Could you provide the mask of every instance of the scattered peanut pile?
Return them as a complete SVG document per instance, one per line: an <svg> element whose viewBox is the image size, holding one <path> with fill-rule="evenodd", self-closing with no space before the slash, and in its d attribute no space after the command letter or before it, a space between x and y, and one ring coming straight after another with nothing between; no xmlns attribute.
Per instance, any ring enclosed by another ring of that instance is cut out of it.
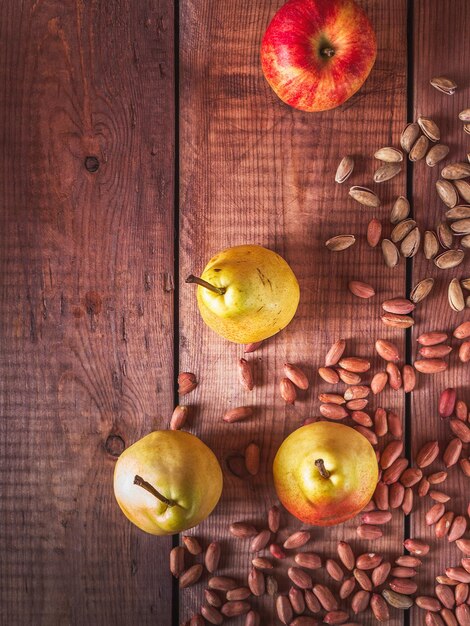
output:
<svg viewBox="0 0 470 626"><path fill-rule="evenodd" d="M356 555L350 543L339 541L335 554L323 556L310 549L311 531L301 529L287 536L281 525L281 512L275 504L268 512L262 528L244 520L231 523L230 532L250 553L250 570L246 580L217 574L222 547L215 540L204 550L195 536L182 536L183 543L170 552L170 569L183 589L201 580L205 570L208 574L203 606L183 626L222 624L228 618L244 616L244 626L260 626L264 620L253 601L265 594L275 598L278 621L290 626L313 626L321 623L359 626L358 617L369 608L377 622L387 622L391 608L405 610L415 605L423 610L426 626L470 626L470 537L465 537L470 520L470 504L465 512L454 511L444 485L449 473L457 468L470 478L470 414L466 404L451 387L442 391L437 407L440 418L447 420L449 437L444 447L436 440L427 441L416 454L412 466L404 455L403 424L399 412L379 406L372 412L368 403L388 387L410 393L417 385L417 374L435 374L447 369L453 349L447 332L433 331L418 336L419 358L412 364L405 364L396 345L381 338L375 342L375 350L385 363L383 369L372 374L369 358L346 355L345 339L334 342L317 374L334 389L318 394L320 417L307 418L304 424L322 419L345 420L366 437L375 449L381 473L373 499L360 515L356 531L359 538L373 542L383 536L394 510L400 509L405 516L411 513L416 496L430 499L425 522L434 528L435 537L455 544L463 557L437 577L433 595L419 595L416 577L430 546L417 538L407 538L403 544L407 554L399 555L392 562L375 551ZM457 204L460 198L470 203L470 158L467 154L468 163L453 163L443 168L435 189L447 208L445 221L423 235L423 252L441 270L460 265L470 244L470 204ZM375 217L368 223L367 241L372 248L380 244L387 267L397 266L400 256L413 257L420 249L422 236L415 220L409 218L410 202L401 195L394 203L389 220L393 227L389 238L382 238L382 223ZM416 123L406 125L399 143L412 162L424 158L431 168L448 156L449 147L440 143L439 127L429 118L420 117ZM411 315L417 304L429 295L434 285L434 278L424 278L412 290L409 298L395 297L382 303L384 325L407 329L415 323ZM284 363L284 376L279 382L279 392L285 403L294 404L299 394L309 388L309 381L303 370L295 364ZM384 147L373 155L383 163L374 174L375 183L388 181L401 171L404 153L395 147ZM260 448L252 441L241 454L228 460L229 471L241 477L258 474L260 463ZM456 312L470 306L470 297L463 294L470 286L470 278L450 281L448 291L449 304ZM452 334L459 341L458 358L463 363L470 362L470 320L459 325ZM360 203L377 209L381 203L376 193L365 187L353 186L348 193ZM240 384L247 390L254 389L253 362L241 357L237 364ZM228 410L222 419L229 424L253 417L251 406L240 406ZM361 281L349 281L349 291L358 298L375 297L375 287ZM325 243L332 252L346 249L356 242L355 235L337 235ZM192 392L197 385L196 375L184 371L178 378L180 396ZM355 165L351 156L342 159L335 176L339 184L348 179ZM183 428L188 417L188 406L176 406L169 428ZM445 94L452 95L457 87L449 78L437 77L430 83ZM470 133L470 108L459 114L465 132ZM325 570L330 584L315 582L315 571ZM285 587L278 574L284 571L288 578L289 592L279 591ZM257 350L261 343L245 346L246 355ZM347 386L338 392L337 384Z"/></svg>
<svg viewBox="0 0 470 626"><path fill-rule="evenodd" d="M187 624L222 624L225 618L246 615L245 626L261 624L260 616L249 601L266 593L276 597L276 609L280 622L294 626L309 626L320 623L353 625L356 617L369 608L377 621L387 621L390 616L389 607L408 609L414 604L426 611L426 624L470 625L469 587L470 581L470 539L462 538L467 530L470 505L466 515L454 513L449 505L451 499L441 487L452 468L458 465L463 473L470 478L470 459L462 453L470 440L469 409L452 388L444 389L438 401L439 416L448 420L450 439L442 451L437 440L428 441L417 453L412 468L404 454L402 419L397 412L378 407L372 418L366 410L370 395L377 397L388 385L395 390L412 391L416 384L416 370L410 365L398 366L401 359L397 345L379 338L374 347L386 367L373 375L370 382L363 378L370 373L370 360L361 357L345 356L346 341L336 341L325 356L325 364L317 373L330 385L347 384L344 393L319 393L320 411L325 419L347 420L375 446L380 469L380 478L372 501L361 514L357 532L359 538L372 541L382 537L387 524L392 518L392 510L400 508L406 516L412 511L414 496L429 497L432 503L426 514L426 523L435 528L435 536L455 543L464 555L459 565L448 568L436 581L435 596L418 595L418 586L414 579L430 546L417 539L406 539L404 546L408 553L397 557L393 565L380 554L373 552L355 555L351 546L343 541L338 543L337 554L325 559L308 549L311 533L302 529L281 540L279 509L274 505L268 512L265 528L257 528L247 521L234 522L230 527L231 534L239 540L250 540L251 568L247 581L216 575L220 557L220 545L215 541L208 546L204 555L204 567L210 575L205 592L205 603ZM186 568L185 555L200 555L203 551L196 537L184 536L183 545L173 549L170 556L170 568L183 589L198 581L205 571L201 562ZM422 358L417 363L430 362L431 366L419 366L419 372L430 373L441 371L452 348L447 343L449 336L442 332L428 332L418 338ZM280 385L280 394L288 404L296 401L297 393L309 388L309 382L301 367L286 362ZM259 469L259 446L251 442L244 451L245 472L255 476ZM251 361L243 358L238 361L239 382L249 391L254 387ZM287 574L291 584L288 594L278 592L278 582L273 570L281 565L290 558ZM229 423L252 417L251 407L235 407L223 417ZM190 393L197 385L196 376L183 372L180 376L180 394ZM177 406L169 427L183 427L188 411L187 407ZM331 581L331 587L315 582L310 573L325 567ZM465 322L456 328L453 334L456 339L464 341L470 337L470 322ZM437 461L442 463L444 469L425 474L426 468ZM309 418L307 423L322 418Z"/></svg>

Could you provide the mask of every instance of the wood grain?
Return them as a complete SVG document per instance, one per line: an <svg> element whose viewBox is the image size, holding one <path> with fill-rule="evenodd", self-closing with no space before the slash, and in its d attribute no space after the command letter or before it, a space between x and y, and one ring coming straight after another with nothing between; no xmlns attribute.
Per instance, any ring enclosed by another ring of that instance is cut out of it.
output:
<svg viewBox="0 0 470 626"><path fill-rule="evenodd" d="M229 537L228 524L236 520L252 520L262 529L268 507L275 502L271 471L273 457L282 440L307 417L318 414L317 392L328 388L314 375L330 344L341 336L348 340L348 353L372 357L375 337L393 338L404 351L404 334L385 329L380 320L381 300L405 293L405 265L386 270L379 250L370 250L365 241L366 224L374 214L347 197L348 185L334 185L334 173L341 157L348 153L356 156L356 170L350 183L371 185L375 149L396 142L406 117L406 2L363 2L378 34L379 52L376 66L361 92L338 110L319 114L305 114L283 105L266 84L260 69L259 50L262 33L281 2L196 2L182 0L180 11L180 163L181 167L180 250L180 369L194 371L201 381L195 393L185 398L193 407L192 429L214 449L226 472L224 495L214 515L194 532L204 541L221 540L224 554L220 574L235 575L242 584L246 579L250 561L247 545ZM242 355L242 348L228 344L206 328L198 316L193 286L183 284L186 274L200 272L213 254L226 247L246 242L261 244L274 249L289 261L301 282L301 302L297 316L287 330L269 341L249 358L255 368L257 385L252 393L242 391L237 381L236 359ZM402 552L403 517L396 513L382 540L374 544L355 540L356 521L330 530L313 529L313 549L325 556L334 553L338 539L352 540L357 551L381 550L393 557ZM304 366L313 384L292 408L280 400L277 386L285 360ZM227 458L241 452L251 440L262 445L262 466L259 476L245 481L228 472ZM392 200L407 189L403 173L392 182L376 187L384 204L377 213L388 233L387 221ZM205 581L180 595L181 621L200 609ZM358 236L356 247L336 255L325 250L323 241L346 230ZM363 279L375 285L378 295L369 302L356 301L347 290L348 279ZM253 420L230 426L220 420L227 408L248 403L256 409ZM275 623L273 601L268 597L255 604L262 610L262 624ZM403 396L399 393L380 398L388 405L403 413ZM286 566L276 570L282 592L287 590ZM301 525L285 514L284 523L291 529ZM364 624L376 623L369 612L360 621ZM389 623L403 623L397 612ZM384 367L374 358L374 368ZM314 579L324 580L322 572Z"/></svg>
<svg viewBox="0 0 470 626"><path fill-rule="evenodd" d="M441 130L441 141L452 148L448 158L432 170L424 163L415 163L413 175L414 216L422 229L434 229L445 217L446 208L435 193L434 186L443 165L455 161L464 160L468 149L468 140L458 119L458 112L468 106L470 90L466 60L470 53L468 26L470 22L470 5L464 1L445 3L437 1L424 2L420 0L414 4L414 32L413 107L415 116L424 115L435 119ZM417 450L426 440L438 439L443 451L452 434L447 423L438 417L437 404L440 393L447 387L456 387L458 397L469 403L468 382L468 366L460 363L457 356L459 341L452 339L451 343L454 349L450 356L450 366L447 372L435 376L421 377L419 387L413 395L411 420L413 451ZM413 263L413 283L426 276L431 276L437 279L433 293L418 309L414 338L423 332L436 329L451 333L458 324L470 318L468 309L461 313L452 312L447 301L447 285L453 277L467 277L469 268L468 254L461 266L452 270L438 270L419 253ZM458 550L445 539L434 539L434 530L425 526L424 515L433 503L428 497L419 502L419 506L413 517L411 530L413 534L430 540L432 551L426 561L426 568L420 575L420 582L428 593L433 590L435 576L443 573L445 567L456 565L461 556ZM452 498L446 507L458 513L465 513L468 503L468 481L456 466L449 470L449 477L442 487ZM428 81L434 76L450 75L460 86L453 97L441 94L430 86ZM433 464L427 473L444 468L441 460ZM419 619L417 611L411 619ZM416 341L412 350L416 356Z"/></svg>
<svg viewBox="0 0 470 626"><path fill-rule="evenodd" d="M0 267L1 279L0 426L1 514L0 607L2 624L170 624L171 580L165 573L170 539L157 541L134 528L119 511L112 493L113 466L119 451L153 428L165 425L172 406L173 334L173 215L174 86L173 75L173 14L171 1L101 2L46 1L2 2L0 82L0 110L3 138L0 154L2 181L0 197Z"/></svg>

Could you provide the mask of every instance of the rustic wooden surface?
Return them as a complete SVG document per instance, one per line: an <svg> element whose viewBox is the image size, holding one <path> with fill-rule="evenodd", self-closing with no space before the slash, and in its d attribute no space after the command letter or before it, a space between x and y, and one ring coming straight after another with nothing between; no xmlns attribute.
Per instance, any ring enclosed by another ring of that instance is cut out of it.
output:
<svg viewBox="0 0 470 626"><path fill-rule="evenodd" d="M420 162L387 184L373 186L374 151L383 145L396 145L409 110L436 118L453 154L463 159L469 145L455 114L468 105L469 7L466 1L362 0L376 30L379 47L377 62L364 88L341 108L321 114L306 114L283 105L266 84L259 65L260 38L281 1L179 0L179 21L169 0L42 2L6 0L1 7L0 115L3 130L0 241L0 388L1 550L0 623L25 624L178 624L200 609L206 580L177 596L166 566L171 540L147 536L131 526L117 509L112 492L112 470L120 450L151 430L166 426L174 401L174 366L197 373L199 388L181 401L191 406L190 428L214 449L223 467L225 484L222 500L211 518L192 532L204 543L218 539L224 548L220 571L244 582L251 562L247 544L228 535L229 522L249 519L262 529L267 509L276 501L271 479L271 463L280 442L306 418L318 414L317 392L331 389L314 374L334 339L347 338L349 355L373 356L373 342L378 336L396 341L405 355L405 333L384 328L379 318L382 299L405 294L408 285L428 275L438 276L438 289L419 309L410 342L425 329L449 329L470 316L449 311L445 290L449 277L465 275L465 266L440 274L420 256L391 270L385 267L379 249L371 250L364 241L368 219L379 216L388 235L388 214L395 196L413 193L415 216L421 227L432 227L444 211L432 188L438 173ZM246 242L266 245L287 258L299 278L302 296L298 313L291 326L248 357L255 369L256 387L250 394L239 387L236 365L242 348L224 342L203 325L197 311L194 286L183 284L186 274L201 272L208 259L222 248ZM437 396L446 385L454 385L468 402L468 372L452 355L450 372L433 378L422 376L409 410L409 447L415 451L435 430L444 442L449 428L437 418ZM380 542L366 542L355 539L356 520L331 530L313 529L312 551L331 556L339 539L351 540L358 552L374 550L396 558L408 527L396 511ZM313 383L293 407L285 407L277 388L285 360L303 365ZM457 560L456 550L445 539L434 543L418 580L431 590L432 577ZM261 474L254 478L236 477L229 469L251 440L262 446ZM347 196L349 183L376 188L383 203L379 210L364 209ZM463 88L453 98L440 94L427 85L430 77L440 73L452 75ZM322 246L327 237L344 232L357 235L357 245L345 252L332 254ZM220 420L227 407L250 403L256 413L247 423L228 425ZM446 483L459 512L466 508L465 482L456 467ZM334 184L335 167L345 153L356 156L356 171L344 186ZM358 301L346 289L350 278L373 283L378 295L370 301ZM420 502L410 524L411 536L432 537L422 519L430 498ZM370 403L406 414L403 393L391 392ZM276 623L272 598L255 601L265 625ZM405 617L394 611L390 625L422 623L423 612ZM178 43L179 90L175 90L173 41ZM286 563L276 569L282 591L287 590ZM87 156L97 156L100 168L92 173L84 167ZM301 526L285 514L283 533ZM376 623L369 611L356 620L365 625ZM178 288L178 307L173 308L173 272ZM173 224L180 226L174 251ZM314 580L325 581L324 572L314 572ZM180 117L175 128L175 93ZM174 145L178 144L178 166L175 170ZM373 371L384 366L374 356Z"/></svg>
<svg viewBox="0 0 470 626"><path fill-rule="evenodd" d="M173 16L171 2L31 2L2 2L1 14L0 111L3 140L0 153L2 177L0 230L1 320L0 384L1 548L0 623L20 625L171 623L171 581L165 573L171 538L156 541L125 522L112 493L112 471L119 451L154 428L165 427L173 402L173 290L173 158L174 143ZM90 155L100 160L96 173L86 170L85 161Z"/></svg>
<svg viewBox="0 0 470 626"><path fill-rule="evenodd" d="M404 351L404 334L384 329L380 320L380 299L405 293L405 263L392 270L385 268L380 250L370 250L365 241L366 225L375 212L364 208L347 196L349 185L335 185L334 174L339 160L346 154L355 154L357 165L350 184L371 185L375 150L397 138L406 120L406 3L366 3L380 46L377 63L363 90L343 107L317 116L295 111L280 102L267 85L259 69L259 49L261 36L275 10L283 3L221 2L215 4L182 2L180 65L181 146L180 278L201 271L209 258L223 247L248 242L270 246L288 260L298 276L302 295L298 314L289 328L249 357L256 371L257 386L251 393L239 388L236 363L243 350L218 338L198 320L193 286L180 284L180 369L198 372L200 385L189 401L195 405L193 428L213 447L222 462L254 440L262 449L262 470L256 478L245 481L226 472L224 495L215 515L194 531L207 542L214 538L224 542L223 574L234 574L244 584L250 566L249 543L231 539L227 526L234 520L252 520L262 529L267 509L276 501L272 487L271 464L281 441L307 417L318 414L317 392L333 388L320 381L315 374L332 342L341 337L347 338L349 355L373 356L373 336L396 339ZM295 407L286 407L277 390L285 360L304 366L313 382L309 391L301 395ZM339 539L353 540L359 553L370 549L371 544L354 538L357 521L337 528L313 531L313 550L324 556L334 553ZM403 519L397 512L382 540L373 547L391 554L401 553ZM356 247L336 255L324 249L324 240L345 230L358 236ZM220 419L227 408L247 404L255 406L255 416L244 424L227 425ZM347 290L348 279L360 279L375 284L379 296L370 301L358 301ZM205 582L180 596L183 619L199 608ZM389 184L376 188L387 208L394 197L406 193L405 173ZM263 623L273 623L274 599L262 599ZM385 401L403 414L403 395L396 393ZM283 592L288 590L286 561L277 571ZM289 528L299 528L301 524L286 516ZM324 580L323 572L315 572L314 580ZM382 207L377 215L384 218L388 211ZM360 623L374 623L369 614ZM398 613L390 623L399 624Z"/></svg>
<svg viewBox="0 0 470 626"><path fill-rule="evenodd" d="M468 26L470 22L470 5L465 0L445 4L436 0L429 2L419 0L414 7L414 19L413 112L415 116L424 115L435 119L441 130L441 141L450 146L451 151L444 163L466 159L469 143L458 117L458 112L469 106L469 79L462 56L470 54L470 41L468 37ZM449 332L450 342L454 349L450 356L448 371L435 377L421 377L418 389L412 394L411 421L411 439L414 452L430 438L439 439L442 451L452 435L446 420L439 419L437 407L440 393L447 387L456 387L458 397L470 404L468 364L461 364L457 356L460 341L453 338L451 332L458 324L470 318L468 309L461 313L454 313L447 304L447 289L451 278L468 276L469 270L468 260L454 270L441 271L419 254L413 262L413 283L429 275L436 279L434 293L418 309L416 327L413 332L413 339L423 332L436 329ZM433 590L435 576L443 574L445 567L458 565L461 554L445 539L435 539L433 530L423 525L423 517L434 502L428 497L419 502L411 524L411 533L430 541L433 550L425 561L426 567L420 574L420 582L426 585L427 592ZM439 178L440 166L430 169L423 163L416 163L413 168L413 191L415 219L423 229L434 229L445 217L446 206L441 202L434 190L435 181ZM468 480L457 466L450 468L444 491L453 496L445 508L458 514L465 514L470 500ZM428 86L428 79L439 74L451 76L461 87L454 96L448 97ZM441 460L433 464L426 473L445 469ZM413 356L416 355L417 342L413 340ZM418 613L414 612L412 618L418 620Z"/></svg>

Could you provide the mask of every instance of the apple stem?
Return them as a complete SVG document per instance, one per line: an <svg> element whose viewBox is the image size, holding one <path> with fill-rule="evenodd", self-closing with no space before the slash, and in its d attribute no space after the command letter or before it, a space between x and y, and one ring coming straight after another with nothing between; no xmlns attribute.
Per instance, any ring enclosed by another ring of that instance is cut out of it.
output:
<svg viewBox="0 0 470 626"><path fill-rule="evenodd" d="M333 57L335 55L335 51L334 49L329 47L324 47L320 52L321 55L329 58Z"/></svg>
<svg viewBox="0 0 470 626"><path fill-rule="evenodd" d="M146 481L141 477L135 474L134 480L134 484L139 486L143 488L169 507L175 506L176 502L168 499L155 489L151 484Z"/></svg>
<svg viewBox="0 0 470 626"><path fill-rule="evenodd" d="M193 275L189 275L184 282L189 283L194 283L199 285L210 290L219 295L224 295L227 289L217 287L208 282L201 278Z"/></svg>
<svg viewBox="0 0 470 626"><path fill-rule="evenodd" d="M315 461L315 465L318 469L320 473L323 478L327 479L330 477L330 473L325 467L323 459L318 459Z"/></svg>

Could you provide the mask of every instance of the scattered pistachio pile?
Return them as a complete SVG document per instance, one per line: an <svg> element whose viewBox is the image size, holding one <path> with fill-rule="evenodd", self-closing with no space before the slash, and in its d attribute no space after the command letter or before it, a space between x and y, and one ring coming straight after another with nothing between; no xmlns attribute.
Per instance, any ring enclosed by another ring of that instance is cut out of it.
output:
<svg viewBox="0 0 470 626"><path fill-rule="evenodd" d="M376 216L370 221L367 230L367 241L372 248L380 243L385 262L388 267L396 267L401 257L408 258L414 257L422 246L425 258L434 261L435 266L443 270L454 268L463 262L466 249L470 248L470 179L470 152L467 156L468 162L455 162L447 164L440 172L441 177L436 183L437 194L447 208L444 220L436 226L436 231L425 231L423 237L417 222L410 217L410 203L406 197L400 195L393 204L389 221L393 227L389 238L382 238L382 223ZM424 159L429 167L434 167L447 157L450 150L448 146L440 142L441 136L439 127L432 119L422 116L404 128L400 138L401 149L390 146L382 147L373 156L382 163L372 176L375 183L382 183L391 179L401 172L405 153L412 162ZM448 292L449 304L453 310L459 312L470 306L470 295L465 296L464 291L470 287L468 279L461 281L454 279L449 283ZM354 185L349 190L349 195L361 205L376 209L381 206L380 197L372 190L363 186ZM328 249L336 252L344 250L355 244L357 236L350 234L342 234L329 238L325 244ZM348 155L341 160L334 179L338 183L344 183L354 171L354 158ZM451 95L456 91L455 83L446 77L438 77L431 80L431 84L442 92ZM470 108L460 112L459 117L464 123L464 131L470 133ZM434 281L430 278L425 278L426 289L420 290L421 299L430 294Z"/></svg>

